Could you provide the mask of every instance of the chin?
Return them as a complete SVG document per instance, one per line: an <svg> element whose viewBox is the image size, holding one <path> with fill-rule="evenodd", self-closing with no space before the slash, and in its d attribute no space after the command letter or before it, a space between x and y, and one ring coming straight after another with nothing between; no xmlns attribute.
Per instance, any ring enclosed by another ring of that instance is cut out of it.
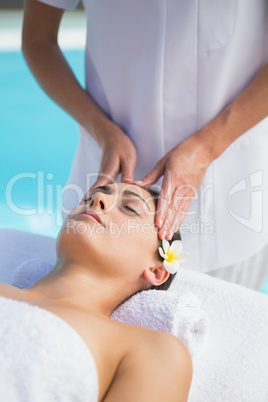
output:
<svg viewBox="0 0 268 402"><path fill-rule="evenodd" d="M91 242L91 238L89 229L86 224L82 226L80 221L76 221L74 220L70 222L66 219L63 224L57 236L56 243L57 252L65 252L69 250L73 250L80 247L87 248L89 247Z"/></svg>
<svg viewBox="0 0 268 402"><path fill-rule="evenodd" d="M104 236L103 227L97 223L88 221L87 218L79 217L78 218L71 220L67 218L64 222L57 236L56 244L57 254L62 256L66 256L69 254L72 259L74 258L82 261L84 259L92 261L93 260L103 260L105 254L104 250L106 250L107 237L105 241Z"/></svg>

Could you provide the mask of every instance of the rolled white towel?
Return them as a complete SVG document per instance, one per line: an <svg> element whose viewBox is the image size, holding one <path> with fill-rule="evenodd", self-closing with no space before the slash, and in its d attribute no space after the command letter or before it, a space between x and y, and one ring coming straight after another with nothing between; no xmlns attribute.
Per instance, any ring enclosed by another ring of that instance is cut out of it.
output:
<svg viewBox="0 0 268 402"><path fill-rule="evenodd" d="M112 313L111 318L117 321L134 325L140 326L159 331L167 332L176 336L184 343L193 358L200 351L206 334L208 329L208 316L202 308L199 300L194 294L190 293L180 296L172 292L163 291L154 289L140 292L128 299L123 303Z"/></svg>
<svg viewBox="0 0 268 402"><path fill-rule="evenodd" d="M148 290L136 294L124 302L112 313L111 318L120 322L132 325L142 326L150 329L167 332L176 336L184 343L192 357L195 357L202 347L208 327L208 316L202 308L198 299L194 294L188 293L181 296L175 293L171 292L156 290ZM34 259L30 259L21 264L13 273L12 285L20 288L24 288L33 284L50 272L53 266L47 262Z"/></svg>

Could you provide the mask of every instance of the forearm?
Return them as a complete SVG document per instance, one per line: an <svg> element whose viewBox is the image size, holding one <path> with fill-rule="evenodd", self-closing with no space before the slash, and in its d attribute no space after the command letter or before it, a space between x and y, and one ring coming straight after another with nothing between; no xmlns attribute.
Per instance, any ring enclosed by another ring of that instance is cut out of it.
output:
<svg viewBox="0 0 268 402"><path fill-rule="evenodd" d="M42 88L48 95L52 99L63 109L70 115L90 133L102 147L103 133L111 131L113 125L115 126L112 122L104 113L80 85L64 57L59 48L57 43L39 40L34 40L23 47L23 53L30 69Z"/></svg>
<svg viewBox="0 0 268 402"><path fill-rule="evenodd" d="M231 104L221 113L199 131L195 134L205 142L210 149L213 160L220 156L227 148L232 143L240 136L248 130L258 123L268 115L268 63L260 72L246 90Z"/></svg>

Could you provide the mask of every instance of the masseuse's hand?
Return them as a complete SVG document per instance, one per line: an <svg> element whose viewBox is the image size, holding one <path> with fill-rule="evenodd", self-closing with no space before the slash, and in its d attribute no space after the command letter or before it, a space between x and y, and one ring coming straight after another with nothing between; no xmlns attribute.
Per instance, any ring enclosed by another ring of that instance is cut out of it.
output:
<svg viewBox="0 0 268 402"><path fill-rule="evenodd" d="M101 144L102 152L102 157L100 169L97 181L94 184L89 191L98 186L106 185L115 181L118 175L121 173L121 182L133 183L134 177L134 170L136 163L136 150L134 145L127 135L126 136L120 128L119 128L102 137L104 139Z"/></svg>
<svg viewBox="0 0 268 402"><path fill-rule="evenodd" d="M142 187L147 187L153 185L163 175L163 181L157 208L155 223L159 230L158 234L160 238L164 238L171 239L173 234L180 226L184 219L193 198L202 181L208 167L213 159L206 143L196 133L177 145L166 154L156 165L150 173L145 176L142 180L134 183Z"/></svg>

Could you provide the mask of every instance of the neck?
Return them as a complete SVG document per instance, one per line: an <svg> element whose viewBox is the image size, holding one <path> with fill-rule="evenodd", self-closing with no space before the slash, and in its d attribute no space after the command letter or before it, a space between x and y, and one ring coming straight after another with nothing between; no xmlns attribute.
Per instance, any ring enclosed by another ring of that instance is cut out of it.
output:
<svg viewBox="0 0 268 402"><path fill-rule="evenodd" d="M56 302L88 312L104 316L109 317L114 309L129 296L123 293L118 290L126 288L114 280L106 279L90 275L90 270L88 266L84 267L73 262L65 263L61 263L57 261L56 265L50 273L33 285L24 289L26 296L33 300L43 300Z"/></svg>

